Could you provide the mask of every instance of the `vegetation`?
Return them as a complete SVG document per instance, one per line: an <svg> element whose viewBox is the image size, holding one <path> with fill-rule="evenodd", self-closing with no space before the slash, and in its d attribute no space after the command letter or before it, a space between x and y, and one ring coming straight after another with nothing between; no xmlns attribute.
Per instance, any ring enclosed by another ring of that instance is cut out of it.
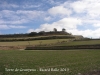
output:
<svg viewBox="0 0 100 75"><path fill-rule="evenodd" d="M0 42L7 42L20 41L26 41L39 40L43 40L56 39L72 39L76 37L69 35L63 35L59 36L61 35L57 36L59 35L55 35L53 36L45 36L33 37L28 37L24 38L26 37L22 38L4 38L0 39Z"/></svg>
<svg viewBox="0 0 100 75"><path fill-rule="evenodd" d="M50 45L43 44L35 46L37 47L32 46L26 47L26 50L52 50L50 49L55 50L64 50L68 49L66 50L71 49L100 49L100 41L99 43L100 40L89 40L85 41L81 40L82 41L77 41L73 39L69 39L67 40L59 40L61 41L57 40L59 41L55 43L51 43Z"/></svg>
<svg viewBox="0 0 100 75"><path fill-rule="evenodd" d="M64 28L63 27L62 32L66 32L66 29Z"/></svg>
<svg viewBox="0 0 100 75"><path fill-rule="evenodd" d="M57 31L56 27L55 29L54 27L54 31L47 32L43 31L37 32L33 32L26 34L14 34L0 35L0 75L84 75L82 74L89 75L93 75L91 74L87 74L90 73L92 71L100 71L100 58L99 60L100 54L100 49L96 50L96 49L89 50L91 49L82 49L74 50L76 49L71 50L71 49L69 50L66 48L71 47L75 48L75 46L77 47L81 47L82 45L86 45L87 48L90 44L92 48L95 45L99 47L100 47L100 39L97 39L83 38L83 36L71 35L71 34L66 32L66 29L63 28L62 31ZM37 50L31 50L33 51L25 50L21 50L27 47L31 48L29 47L37 48ZM42 68L42 70L46 69L44 70L50 69L47 71L41 71ZM49 48L49 50L46 49ZM56 70L56 71L53 70L57 69ZM55 49L57 50L52 50ZM52 71L50 70L53 69ZM64 47L64 51L63 49ZM10 49L7 49L8 48ZM11 49L13 50L10 50Z"/></svg>
<svg viewBox="0 0 100 75"><path fill-rule="evenodd" d="M41 45L42 44L43 45L51 45L49 44L53 45L51 44L57 44L59 42L64 41L68 41L70 39L51 39L49 40L40 40L28 41L19 41L7 42L0 42L0 46L24 46L22 45L26 46L29 45L30 42L30 45L36 46L34 45L40 45L40 42L42 41Z"/></svg>
<svg viewBox="0 0 100 75"><path fill-rule="evenodd" d="M91 71L93 71L100 70L100 50L69 50L61 51L63 50L57 51L51 51L53 50L47 51L39 51L41 50L34 51L30 51L14 50L0 50L0 75L77 75L81 73L81 74L88 73ZM63 67L63 71L59 70L61 71L42 71L38 70L41 68L55 68L62 69ZM29 70L23 71L22 69L35 69L38 71L27 71ZM15 71L7 71L7 69L19 69L21 70Z"/></svg>
<svg viewBox="0 0 100 75"><path fill-rule="evenodd" d="M37 32L39 33L35 32L28 33L22 34L24 33L14 34L8 34L0 35L0 39L3 38L17 38L22 37L20 38L25 37L29 37L42 36L55 35L72 35L70 33L66 32L64 28L63 27L62 31L57 31L57 29L55 27L53 31L46 32L44 31Z"/></svg>
<svg viewBox="0 0 100 75"><path fill-rule="evenodd" d="M68 42L70 43L65 42L61 44L58 45L61 46L66 46L79 45L89 45L100 44L100 39L96 40L89 40L83 41L85 40L78 41L74 41Z"/></svg>
<svg viewBox="0 0 100 75"><path fill-rule="evenodd" d="M79 49L100 49L100 44L98 45L81 45L69 46L50 46L49 47L47 46L42 47L44 46L40 47L42 46L35 46L37 47L32 46L26 47L25 50L67 50L74 49L72 50Z"/></svg>

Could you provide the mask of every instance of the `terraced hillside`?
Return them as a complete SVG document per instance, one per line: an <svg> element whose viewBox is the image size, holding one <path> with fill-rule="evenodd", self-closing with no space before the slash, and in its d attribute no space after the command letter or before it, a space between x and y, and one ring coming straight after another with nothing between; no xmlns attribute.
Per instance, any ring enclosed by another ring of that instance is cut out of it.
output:
<svg viewBox="0 0 100 75"><path fill-rule="evenodd" d="M89 45L100 44L100 39L96 40L91 40L93 39L89 40L81 40L77 41L79 40L74 40L69 42L65 42L57 44L56 46L66 46L79 45Z"/></svg>
<svg viewBox="0 0 100 75"><path fill-rule="evenodd" d="M38 49L43 50L64 50L68 49L66 50L71 49L100 49L100 39L87 39L89 40L85 39L69 39L66 41L62 40L64 41L58 41L57 43L49 45L44 45L42 44L35 47L31 46L27 46L26 49L27 50L40 50Z"/></svg>
<svg viewBox="0 0 100 75"><path fill-rule="evenodd" d="M55 44L55 45L59 43L60 42L66 41L67 42L71 40L77 38L75 36L71 35L50 35L46 36L41 36L31 37L27 37L13 38L0 38L0 49L4 49L2 50L7 49L11 49L15 48L13 49L17 48L15 49L21 49L19 48L24 49L26 48L24 47L31 46L41 46L39 45L49 46ZM13 46L13 48L11 47Z"/></svg>

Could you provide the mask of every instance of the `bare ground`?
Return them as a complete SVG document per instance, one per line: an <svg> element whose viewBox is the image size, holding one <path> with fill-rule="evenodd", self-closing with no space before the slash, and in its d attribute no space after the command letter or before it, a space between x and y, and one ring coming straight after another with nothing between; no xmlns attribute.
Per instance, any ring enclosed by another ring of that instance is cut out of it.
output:
<svg viewBox="0 0 100 75"><path fill-rule="evenodd" d="M100 69L99 71L93 70L95 71L91 71L85 74L82 75L100 75Z"/></svg>
<svg viewBox="0 0 100 75"><path fill-rule="evenodd" d="M26 48L26 46L0 46L0 50L22 50Z"/></svg>

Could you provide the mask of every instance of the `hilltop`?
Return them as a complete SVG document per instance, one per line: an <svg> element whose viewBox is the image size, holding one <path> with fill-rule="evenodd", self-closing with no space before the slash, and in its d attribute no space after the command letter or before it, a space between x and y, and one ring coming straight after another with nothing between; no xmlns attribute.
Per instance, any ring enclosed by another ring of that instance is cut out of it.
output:
<svg viewBox="0 0 100 75"><path fill-rule="evenodd" d="M72 38L79 38L77 39L82 38L84 37L80 35L73 35L70 33L66 32L66 29L63 28L62 31L57 31L57 30L55 27L53 31L46 32L44 31L37 32L33 32L22 34L6 34L0 35L0 41L3 42L7 42L11 41L9 42L16 41L26 41L37 40L41 40L54 39L59 39Z"/></svg>
<svg viewBox="0 0 100 75"><path fill-rule="evenodd" d="M24 34L10 34L0 35L0 45L1 49L24 49L28 46L36 46L45 45L43 46L48 45L48 46L54 44L56 45L58 42L63 42L64 41L69 42L73 40L83 39L84 37L81 35L73 35L70 33L66 32L66 29L63 28L62 31L57 31L56 27L55 29L54 27L53 31L46 32L44 31L36 32L32 32Z"/></svg>

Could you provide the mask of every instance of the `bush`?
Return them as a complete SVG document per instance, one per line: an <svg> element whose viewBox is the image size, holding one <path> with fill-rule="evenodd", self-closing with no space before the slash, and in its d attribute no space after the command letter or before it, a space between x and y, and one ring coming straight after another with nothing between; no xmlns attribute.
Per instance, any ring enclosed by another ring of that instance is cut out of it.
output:
<svg viewBox="0 0 100 75"><path fill-rule="evenodd" d="M69 46L58 46L46 47L26 47L25 51L26 50L62 50L75 49L100 49L100 44L96 45L81 45Z"/></svg>

